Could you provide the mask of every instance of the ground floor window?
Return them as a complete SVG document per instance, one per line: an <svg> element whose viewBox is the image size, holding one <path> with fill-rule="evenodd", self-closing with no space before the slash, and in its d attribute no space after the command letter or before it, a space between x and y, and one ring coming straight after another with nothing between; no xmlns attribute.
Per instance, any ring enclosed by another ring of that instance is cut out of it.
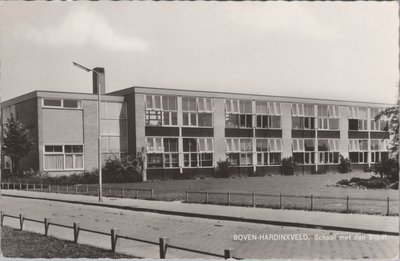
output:
<svg viewBox="0 0 400 261"><path fill-rule="evenodd" d="M44 145L44 170L70 170L83 169L84 165L83 162L83 145Z"/></svg>
<svg viewBox="0 0 400 261"><path fill-rule="evenodd" d="M174 168L179 167L179 157L178 142L178 138L173 138L151 137L146 138L147 148L147 168Z"/></svg>
<svg viewBox="0 0 400 261"><path fill-rule="evenodd" d="M183 163L184 167L208 167L213 166L213 138L183 138Z"/></svg>
<svg viewBox="0 0 400 261"><path fill-rule="evenodd" d="M257 162L257 165L280 165L281 161L281 139L256 139Z"/></svg>
<svg viewBox="0 0 400 261"><path fill-rule="evenodd" d="M335 164L339 163L339 152L330 152L327 151L323 152L318 152L319 158L319 164Z"/></svg>
<svg viewBox="0 0 400 261"><path fill-rule="evenodd" d="M293 158L296 163L303 165L311 165L315 164L315 153L313 152L293 152Z"/></svg>
<svg viewBox="0 0 400 261"><path fill-rule="evenodd" d="M231 165L236 166L244 166L253 165L253 152L252 139L227 138L229 139L226 139L226 153L227 159L230 163Z"/></svg>
<svg viewBox="0 0 400 261"><path fill-rule="evenodd" d="M368 152L349 152L349 158L352 164L353 163L368 163Z"/></svg>
<svg viewBox="0 0 400 261"><path fill-rule="evenodd" d="M380 161L387 160L388 158L388 152L384 151L374 151L372 152L371 153L371 163L379 163Z"/></svg>

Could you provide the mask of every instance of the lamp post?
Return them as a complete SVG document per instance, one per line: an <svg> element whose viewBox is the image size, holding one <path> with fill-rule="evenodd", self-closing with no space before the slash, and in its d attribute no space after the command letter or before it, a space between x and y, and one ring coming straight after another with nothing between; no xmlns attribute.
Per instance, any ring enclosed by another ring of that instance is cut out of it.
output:
<svg viewBox="0 0 400 261"><path fill-rule="evenodd" d="M97 76L97 87L98 101L97 118L97 122L98 130L97 128L98 140L98 162L99 182L99 191L98 196L99 202L102 202L102 170L101 149L101 115L100 117L101 111L101 98L100 81L100 77L97 71L93 69L90 69L75 62L73 62L73 65L87 72L92 72L96 74Z"/></svg>

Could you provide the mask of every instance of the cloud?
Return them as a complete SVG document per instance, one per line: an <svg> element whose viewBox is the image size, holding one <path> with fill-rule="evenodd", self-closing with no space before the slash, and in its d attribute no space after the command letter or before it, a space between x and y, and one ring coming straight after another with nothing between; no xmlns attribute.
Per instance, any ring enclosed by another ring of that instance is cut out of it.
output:
<svg viewBox="0 0 400 261"><path fill-rule="evenodd" d="M91 45L110 50L125 51L133 51L142 52L148 49L148 44L139 38L126 35L117 31L98 13L93 10L90 10L86 8L82 8L77 10L72 9L62 21L59 25L57 25L45 28L40 28L29 26L23 29L23 35L28 38L42 44L45 44L57 47L60 46L76 46Z"/></svg>

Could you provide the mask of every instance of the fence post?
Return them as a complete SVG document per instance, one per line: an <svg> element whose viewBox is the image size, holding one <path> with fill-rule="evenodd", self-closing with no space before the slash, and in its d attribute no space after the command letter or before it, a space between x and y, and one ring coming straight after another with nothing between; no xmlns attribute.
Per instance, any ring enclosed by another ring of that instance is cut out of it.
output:
<svg viewBox="0 0 400 261"><path fill-rule="evenodd" d="M255 192L253 192L252 197L252 206L255 207L256 207L256 196Z"/></svg>
<svg viewBox="0 0 400 261"><path fill-rule="evenodd" d="M69 191L69 187L70 186L66 185L66 192L68 195Z"/></svg>
<svg viewBox="0 0 400 261"><path fill-rule="evenodd" d="M75 194L78 194L78 186L75 186Z"/></svg>
<svg viewBox="0 0 400 261"><path fill-rule="evenodd" d="M44 224L45 232L45 236L48 236L49 224L50 226L49 222L50 224L50 219L48 218L44 218Z"/></svg>
<svg viewBox="0 0 400 261"><path fill-rule="evenodd" d="M124 187L122 187L122 198L124 198L124 193L125 195L124 191Z"/></svg>
<svg viewBox="0 0 400 261"><path fill-rule="evenodd" d="M43 191L43 184L41 182L41 191Z"/></svg>
<svg viewBox="0 0 400 261"><path fill-rule="evenodd" d="M13 188L15 191L15 185L17 184L13 183Z"/></svg>
<svg viewBox="0 0 400 261"><path fill-rule="evenodd" d="M112 194L112 188L110 186L109 191L109 196L113 195Z"/></svg>
<svg viewBox="0 0 400 261"><path fill-rule="evenodd" d="M3 224L4 216L3 211L0 211L0 225L3 226Z"/></svg>
<svg viewBox="0 0 400 261"><path fill-rule="evenodd" d="M139 196L139 190L137 188L136 191L135 198L137 199Z"/></svg>
<svg viewBox="0 0 400 261"><path fill-rule="evenodd" d="M225 249L224 252L224 257L225 259L229 259L234 258L235 251L233 250L235 249Z"/></svg>
<svg viewBox="0 0 400 261"><path fill-rule="evenodd" d="M78 243L79 229L79 222L74 222L73 225L74 241L74 243Z"/></svg>
<svg viewBox="0 0 400 261"><path fill-rule="evenodd" d="M33 183L33 191L37 190L36 189L35 183Z"/></svg>
<svg viewBox="0 0 400 261"><path fill-rule="evenodd" d="M118 229L116 228L112 228L111 231L111 248L112 252L115 252L116 251L116 247L118 234Z"/></svg>
<svg viewBox="0 0 400 261"><path fill-rule="evenodd" d="M89 193L89 189L87 185L86 187L86 193L88 196Z"/></svg>
<svg viewBox="0 0 400 261"><path fill-rule="evenodd" d="M230 204L230 200L231 202L230 197L230 192L227 192L227 204L229 207Z"/></svg>
<svg viewBox="0 0 400 261"><path fill-rule="evenodd" d="M312 211L313 209L313 196L312 193L310 198L311 200L310 210Z"/></svg>
<svg viewBox="0 0 400 261"><path fill-rule="evenodd" d="M387 197L387 215L388 217L390 213L389 204L389 197Z"/></svg>
<svg viewBox="0 0 400 261"><path fill-rule="evenodd" d="M26 182L26 190L29 190L28 186L29 188L29 186L28 182L27 184Z"/></svg>
<svg viewBox="0 0 400 261"><path fill-rule="evenodd" d="M206 192L206 204L208 204L209 200L209 195L207 190Z"/></svg>
<svg viewBox="0 0 400 261"><path fill-rule="evenodd" d="M283 207L283 203L282 205L283 201L282 193L280 193L280 195L279 208L282 209Z"/></svg>
<svg viewBox="0 0 400 261"><path fill-rule="evenodd" d="M48 185L49 192L51 192L51 184Z"/></svg>
<svg viewBox="0 0 400 261"><path fill-rule="evenodd" d="M160 255L160 259L164 259L166 258L167 246L168 241L168 237L161 237L163 238L159 238L159 243Z"/></svg>
<svg viewBox="0 0 400 261"><path fill-rule="evenodd" d="M22 190L22 185L23 184L19 183L19 189Z"/></svg>
<svg viewBox="0 0 400 261"><path fill-rule="evenodd" d="M346 211L349 212L349 196L347 196L346 201Z"/></svg>
<svg viewBox="0 0 400 261"><path fill-rule="evenodd" d="M151 189L151 199L154 199L154 191L155 190Z"/></svg>
<svg viewBox="0 0 400 261"><path fill-rule="evenodd" d="M57 185L57 193L59 193L59 185Z"/></svg>
<svg viewBox="0 0 400 261"><path fill-rule="evenodd" d="M9 182L7 182L7 188L9 191Z"/></svg>
<svg viewBox="0 0 400 261"><path fill-rule="evenodd" d="M186 189L185 194L185 202L188 203L189 201L189 193Z"/></svg>
<svg viewBox="0 0 400 261"><path fill-rule="evenodd" d="M19 214L20 225L20 229L22 232L23 228L24 220L24 215L23 214Z"/></svg>

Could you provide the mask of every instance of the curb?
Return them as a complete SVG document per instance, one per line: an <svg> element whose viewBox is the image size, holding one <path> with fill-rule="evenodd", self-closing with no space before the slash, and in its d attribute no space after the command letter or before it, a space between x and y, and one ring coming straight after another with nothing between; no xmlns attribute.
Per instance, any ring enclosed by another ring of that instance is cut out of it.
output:
<svg viewBox="0 0 400 261"><path fill-rule="evenodd" d="M42 200L59 202L94 206L128 210L142 212L147 212L170 215L189 217L211 219L228 221L241 222L261 224L270 225L292 227L309 228L314 229L333 230L338 231L358 233L373 234L395 236L399 236L399 232L382 231L376 230L353 228L336 226L320 225L305 223L278 221L255 219L239 217L224 216L220 215L205 214L186 212L175 211L165 210L146 208L127 206L121 206L104 203L88 202L72 200L62 199L57 199L38 197L27 196L17 195L11 195L3 193L2 192L2 196L9 197Z"/></svg>

